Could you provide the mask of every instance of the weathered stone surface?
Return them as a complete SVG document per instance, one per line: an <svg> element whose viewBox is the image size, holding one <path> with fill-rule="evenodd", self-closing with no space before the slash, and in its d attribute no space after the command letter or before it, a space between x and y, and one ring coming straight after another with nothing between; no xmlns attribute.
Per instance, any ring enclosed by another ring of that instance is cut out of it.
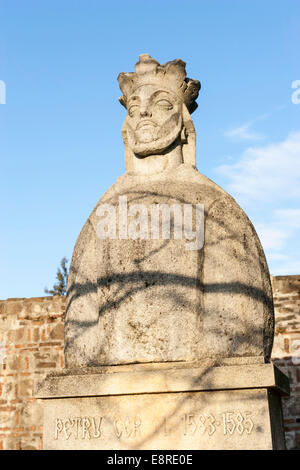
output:
<svg viewBox="0 0 300 470"><path fill-rule="evenodd" d="M64 339L64 324L62 323L58 323L58 324L54 326L54 327L51 331L49 336L51 339L60 340Z"/></svg>
<svg viewBox="0 0 300 470"><path fill-rule="evenodd" d="M22 410L22 413L20 419L20 425L23 427L30 427L34 426L35 427L42 426L43 424L43 404L41 400L27 402Z"/></svg>
<svg viewBox="0 0 300 470"><path fill-rule="evenodd" d="M100 368L93 368L73 370L66 370L60 373L49 374L45 380L41 380L36 386L35 394L36 398L60 398L67 397L129 394L198 391L260 388L258 387L274 389L280 395L289 395L289 382L287 377L277 368L272 364L254 364L233 366L217 365L208 361L204 361L201 365L185 363L137 364L125 366L108 366Z"/></svg>
<svg viewBox="0 0 300 470"><path fill-rule="evenodd" d="M119 81L123 94L121 101L128 111L122 131L125 148L126 171L99 201L80 234L73 253L69 278L65 332L65 355L67 368L143 362L198 361L203 358L260 357L268 362L272 348L274 319L270 277L262 248L253 226L243 211L227 193L195 169L195 131L190 114L195 108L200 82L186 78L184 62L178 60L162 65L144 53L137 64L135 73L120 74ZM150 218L151 211L164 205L172 209L174 203L184 218L186 207L204 207L204 222L197 230L197 238L204 234L204 247L201 243L192 249L190 235L174 215L174 226L167 238L161 232L153 234ZM112 236L103 240L99 235L99 223L103 225L103 204L113 209L116 220ZM121 215L128 211L125 222Z"/></svg>
<svg viewBox="0 0 300 470"><path fill-rule="evenodd" d="M45 418L47 425L44 432L43 447L50 450L63 449L182 449L273 449L270 423L267 390L247 390L208 393L204 392L129 396L80 398L68 399L67 407L64 399L48 400L45 406Z"/></svg>
<svg viewBox="0 0 300 470"><path fill-rule="evenodd" d="M86 371L75 375L71 372L49 377L44 385L37 394L44 397L44 449L261 449L284 448L284 444L279 393L287 393L286 378L269 364L237 366L195 369L182 366L169 369L162 363L151 370L150 365L131 366L120 366L116 372L109 366L105 372ZM234 376L230 390L221 390L221 382L230 389L230 381ZM77 383L76 397L72 398L75 393L75 383ZM65 394L69 386L69 395Z"/></svg>
<svg viewBox="0 0 300 470"><path fill-rule="evenodd" d="M261 356L268 359L272 347L273 331L273 316L272 295L267 264L258 238L250 221L232 198L212 182L192 168L183 164L169 173L148 177L124 174L98 203L83 229L75 247L70 272L66 327L66 359L68 367L137 362L176 361L190 361L208 357L224 357ZM204 247L199 251L186 251L186 240L100 240L97 236L97 207L105 202L118 206L118 197L126 194L129 205L136 202L143 203L147 207L154 203L203 204L205 209L205 224Z"/></svg>
<svg viewBox="0 0 300 470"><path fill-rule="evenodd" d="M36 396L44 399L44 428L43 449L217 449L263 449L284 448L284 439L281 413L280 394L288 394L288 379L271 364L262 364L238 366L216 366L208 363L200 367L183 364L143 364L97 368L75 371L66 371L48 376L45 382L38 384Z"/></svg>

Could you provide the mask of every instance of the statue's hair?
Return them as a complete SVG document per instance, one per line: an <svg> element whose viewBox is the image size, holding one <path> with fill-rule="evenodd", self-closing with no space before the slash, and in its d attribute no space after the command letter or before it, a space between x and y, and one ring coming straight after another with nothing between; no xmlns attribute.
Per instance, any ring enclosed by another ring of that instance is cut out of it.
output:
<svg viewBox="0 0 300 470"><path fill-rule="evenodd" d="M174 60L161 65L148 54L141 54L135 68L135 72L129 73L120 73L118 77L119 86L123 94L119 99L120 102L126 109L128 100L135 90L144 84L157 84L164 89L172 91L179 97L186 106L190 114L198 107L196 101L201 86L200 82L186 77L185 62L179 59Z"/></svg>

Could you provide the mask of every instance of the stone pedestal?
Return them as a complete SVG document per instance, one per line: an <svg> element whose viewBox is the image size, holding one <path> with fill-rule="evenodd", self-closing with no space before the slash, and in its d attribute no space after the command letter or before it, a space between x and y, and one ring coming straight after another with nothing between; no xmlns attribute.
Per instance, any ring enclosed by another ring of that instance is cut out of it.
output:
<svg viewBox="0 0 300 470"><path fill-rule="evenodd" d="M107 449L111 450L128 449L188 450L195 449L285 449L281 409L281 396L289 393L288 378L272 364L218 365L202 362L201 364L189 363L140 364L75 370L67 370L63 373L50 375L37 386L36 397L44 399L44 449Z"/></svg>

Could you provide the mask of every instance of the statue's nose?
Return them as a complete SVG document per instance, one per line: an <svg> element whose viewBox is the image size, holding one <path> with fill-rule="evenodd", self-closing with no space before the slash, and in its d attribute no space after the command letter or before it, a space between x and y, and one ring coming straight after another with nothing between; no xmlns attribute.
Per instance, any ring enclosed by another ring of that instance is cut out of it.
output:
<svg viewBox="0 0 300 470"><path fill-rule="evenodd" d="M151 117L152 115L152 114L150 110L146 108L142 108L140 111L140 116L143 117Z"/></svg>

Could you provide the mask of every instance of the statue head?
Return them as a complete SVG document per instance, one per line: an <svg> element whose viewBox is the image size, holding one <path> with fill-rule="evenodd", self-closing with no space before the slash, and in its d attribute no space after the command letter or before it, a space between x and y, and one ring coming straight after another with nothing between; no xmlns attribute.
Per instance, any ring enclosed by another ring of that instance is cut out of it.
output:
<svg viewBox="0 0 300 470"><path fill-rule="evenodd" d="M123 95L120 99L121 104L127 109L127 114L122 131L127 159L136 156L141 158L165 153L177 143L181 145L187 144L188 137L191 133L195 134L193 124L190 115L197 107L196 100L200 87L200 82L186 77L185 63L178 59L161 65L147 54L143 54L136 65L134 73L120 73L118 80ZM131 166L127 160L127 169Z"/></svg>

